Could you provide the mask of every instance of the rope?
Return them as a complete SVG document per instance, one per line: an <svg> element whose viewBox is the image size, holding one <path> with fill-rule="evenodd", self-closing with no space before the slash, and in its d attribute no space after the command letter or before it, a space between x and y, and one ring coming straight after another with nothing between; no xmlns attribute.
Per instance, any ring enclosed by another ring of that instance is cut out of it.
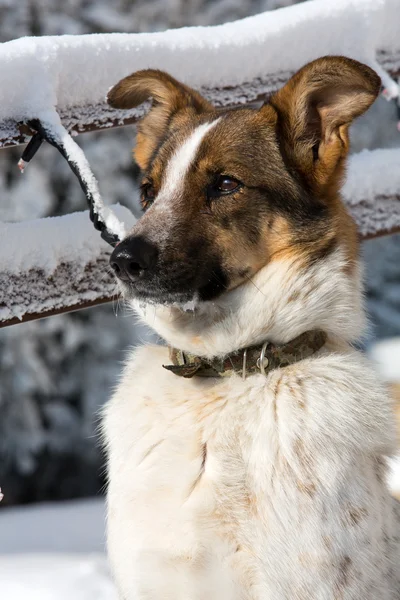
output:
<svg viewBox="0 0 400 600"><path fill-rule="evenodd" d="M90 190L86 179L81 172L79 165L68 154L61 140L54 135L49 128L44 126L39 119L32 119L26 123L35 133L30 140L24 151L18 164L23 173L25 164L30 162L42 144L43 140L45 140L59 151L61 155L65 158L74 174L77 178L88 202L90 218L96 230L100 231L102 239L113 247L119 243L120 239L116 234L108 230L105 222L102 217L95 209L95 201L91 190Z"/></svg>

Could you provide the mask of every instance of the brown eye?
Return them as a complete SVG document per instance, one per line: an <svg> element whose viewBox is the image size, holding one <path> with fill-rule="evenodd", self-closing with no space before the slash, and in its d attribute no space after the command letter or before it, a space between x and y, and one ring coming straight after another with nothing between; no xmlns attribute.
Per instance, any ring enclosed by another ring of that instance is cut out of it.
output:
<svg viewBox="0 0 400 600"><path fill-rule="evenodd" d="M209 199L233 193L239 189L243 185L238 180L230 176L226 175L218 175L213 184L208 187L207 191L207 195Z"/></svg>
<svg viewBox="0 0 400 600"><path fill-rule="evenodd" d="M155 197L155 191L154 187L151 183L147 182L141 185L141 203L144 210L146 210L151 204L154 201Z"/></svg>
<svg viewBox="0 0 400 600"><path fill-rule="evenodd" d="M223 193L229 193L234 191L240 186L239 182L235 179L231 177L223 175L222 175L217 179L216 186L218 190L219 191Z"/></svg>

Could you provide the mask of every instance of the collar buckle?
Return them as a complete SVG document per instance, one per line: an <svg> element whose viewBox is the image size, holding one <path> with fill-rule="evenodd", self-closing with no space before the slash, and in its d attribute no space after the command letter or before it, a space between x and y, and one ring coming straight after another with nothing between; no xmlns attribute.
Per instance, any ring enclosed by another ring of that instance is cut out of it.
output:
<svg viewBox="0 0 400 600"><path fill-rule="evenodd" d="M268 367L269 363L269 359L265 356L266 350L269 344L269 342L265 342L262 347L260 354L260 357L257 359L256 364L257 367L260 371L262 375L266 376L267 375L265 369Z"/></svg>
<svg viewBox="0 0 400 600"><path fill-rule="evenodd" d="M246 380L246 376L247 358L247 348L245 348L243 352L243 356L242 375L242 379L243 381Z"/></svg>

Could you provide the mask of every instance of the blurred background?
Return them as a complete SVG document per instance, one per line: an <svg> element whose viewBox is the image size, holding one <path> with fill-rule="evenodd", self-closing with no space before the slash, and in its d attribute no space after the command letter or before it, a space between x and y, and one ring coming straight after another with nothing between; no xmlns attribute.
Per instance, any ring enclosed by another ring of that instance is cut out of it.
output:
<svg viewBox="0 0 400 600"><path fill-rule="evenodd" d="M0 506L0 539L7 535L9 552L16 551L18 532L30 532L26 552L33 538L32 549L42 549L37 540L43 536L43 526L36 532L31 519L25 522L21 508L9 508L30 504L100 496L104 485L103 469L104 461L97 434L99 410L110 395L128 348L146 338L147 333L136 326L133 317L120 312L116 315L112 305L105 306L0 330L0 484L6 496ZM223 23L291 4L291 0L113 0L0 0L0 42L31 35L83 34L97 32L144 32L191 25L207 25ZM85 199L67 165L51 147L44 147L21 178L17 166L21 148L0 151L0 221L17 221L62 214L86 209ZM392 236L365 243L363 249L366 265L367 303L371 326L364 344L367 349L374 341L400 335L400 236ZM138 171L131 159L131 149L134 139L134 127L129 127L108 132L85 134L77 138L99 180L103 196L108 203L121 202L137 212L134 201ZM46 527L49 531L43 549L70 549L67 531L81 530L80 542L82 550L97 550L103 545L102 504L85 503L80 512L81 520L77 522L67 503L63 504L64 514L47 512ZM352 150L400 145L395 104L380 98L371 111L353 127ZM93 537L82 534L82 524L88 527L93 519ZM62 532L57 529L60 519L66 524Z"/></svg>

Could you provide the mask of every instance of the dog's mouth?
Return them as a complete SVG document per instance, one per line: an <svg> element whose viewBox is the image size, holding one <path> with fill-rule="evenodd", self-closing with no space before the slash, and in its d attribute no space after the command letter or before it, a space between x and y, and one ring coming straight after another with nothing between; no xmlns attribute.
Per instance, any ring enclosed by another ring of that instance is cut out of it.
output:
<svg viewBox="0 0 400 600"><path fill-rule="evenodd" d="M192 311L196 309L200 303L215 300L225 292L228 288L226 278L222 278L210 271L210 275L197 285L195 280L174 282L171 278L168 281L162 280L158 277L151 278L147 277L142 280L128 281L119 279L120 288L124 297L127 301L136 300L146 303L177 307L185 311Z"/></svg>

